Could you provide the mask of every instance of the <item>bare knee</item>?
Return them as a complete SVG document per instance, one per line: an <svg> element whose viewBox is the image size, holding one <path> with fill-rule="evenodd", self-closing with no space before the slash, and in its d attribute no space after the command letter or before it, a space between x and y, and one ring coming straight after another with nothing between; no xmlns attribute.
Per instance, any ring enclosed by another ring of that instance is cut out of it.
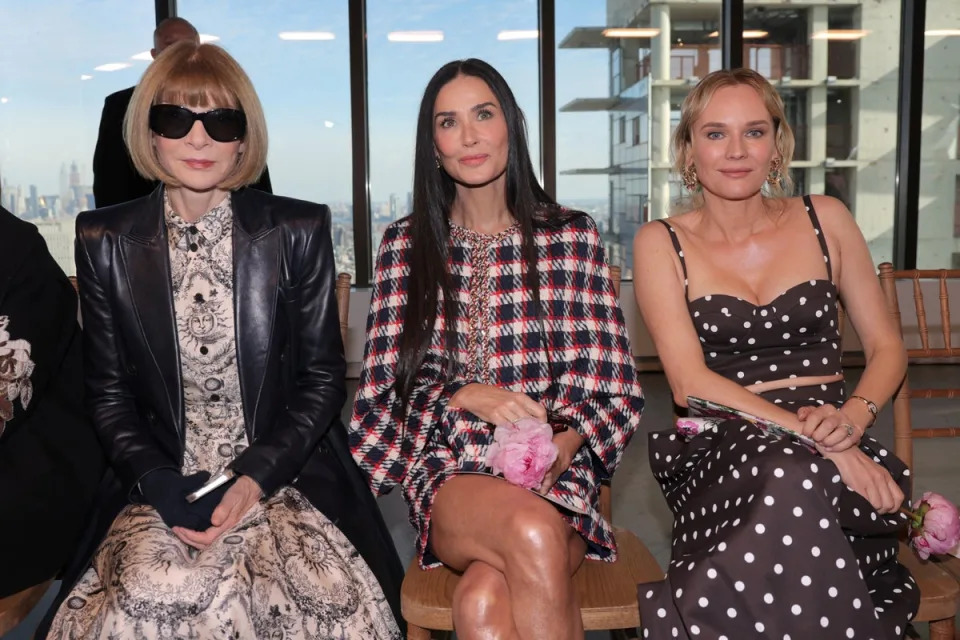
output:
<svg viewBox="0 0 960 640"><path fill-rule="evenodd" d="M454 624L459 638L468 639L496 640L510 638L512 634L512 614L510 608L510 595L503 574L491 568L480 571L469 568L457 585L453 595L453 608Z"/></svg>
<svg viewBox="0 0 960 640"><path fill-rule="evenodd" d="M518 512L512 520L509 529L505 533L506 563L534 569L539 572L568 574L571 563L570 555L572 530L552 507L543 505L547 508Z"/></svg>

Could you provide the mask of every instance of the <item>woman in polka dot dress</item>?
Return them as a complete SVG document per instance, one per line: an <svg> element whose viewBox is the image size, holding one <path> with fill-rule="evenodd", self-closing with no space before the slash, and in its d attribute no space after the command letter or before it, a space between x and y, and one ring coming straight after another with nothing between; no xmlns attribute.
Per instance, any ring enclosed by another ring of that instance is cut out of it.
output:
<svg viewBox="0 0 960 640"><path fill-rule="evenodd" d="M645 638L900 639L917 608L919 595L910 573L897 561L897 530L909 472L901 462L865 433L878 407L893 395L905 371L905 354L897 330L889 320L867 246L851 215L839 201L823 196L791 198L788 167L795 143L778 95L764 78L744 69L711 73L686 98L673 142L676 166L692 195L687 212L640 229L635 240L635 290L640 309L655 342L677 404L683 407L691 395L720 403L799 431L817 442L816 451L791 438L770 436L751 423L731 419L691 437L670 429L650 435L650 463L675 517L670 565L664 582L640 585L638 593ZM837 299L841 299L864 347L867 366L852 396L844 396Z"/></svg>

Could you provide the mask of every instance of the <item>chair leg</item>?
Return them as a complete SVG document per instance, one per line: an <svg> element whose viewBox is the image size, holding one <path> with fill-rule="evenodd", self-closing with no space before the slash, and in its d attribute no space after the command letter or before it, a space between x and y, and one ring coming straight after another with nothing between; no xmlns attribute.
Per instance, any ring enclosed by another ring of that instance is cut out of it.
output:
<svg viewBox="0 0 960 640"><path fill-rule="evenodd" d="M431 640L431 631L408 623L407 626L407 640Z"/></svg>
<svg viewBox="0 0 960 640"><path fill-rule="evenodd" d="M929 622L930 640L955 640L955 618L951 618Z"/></svg>

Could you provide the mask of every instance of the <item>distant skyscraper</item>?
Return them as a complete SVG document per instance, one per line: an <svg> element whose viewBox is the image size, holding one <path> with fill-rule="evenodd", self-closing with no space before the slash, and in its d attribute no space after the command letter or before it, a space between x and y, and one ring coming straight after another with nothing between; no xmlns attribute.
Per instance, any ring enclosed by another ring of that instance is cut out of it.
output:
<svg viewBox="0 0 960 640"><path fill-rule="evenodd" d="M407 196L407 201L405 215L410 215L413 211L413 193L408 191Z"/></svg>
<svg viewBox="0 0 960 640"><path fill-rule="evenodd" d="M399 208L400 204L399 198L395 193L391 193L389 197L389 215L391 220L397 220L400 216Z"/></svg>

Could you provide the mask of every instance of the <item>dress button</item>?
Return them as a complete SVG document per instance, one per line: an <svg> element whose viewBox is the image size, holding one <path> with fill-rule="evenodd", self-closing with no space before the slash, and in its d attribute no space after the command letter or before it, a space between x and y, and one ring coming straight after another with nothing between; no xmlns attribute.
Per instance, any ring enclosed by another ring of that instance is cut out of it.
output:
<svg viewBox="0 0 960 640"><path fill-rule="evenodd" d="M202 346L199 348L199 352L204 355L206 355L208 352L209 351L207 347L206 346Z"/></svg>
<svg viewBox="0 0 960 640"><path fill-rule="evenodd" d="M189 228L188 226L188 231L192 234L198 234L198 230L196 226L192 225Z"/></svg>
<svg viewBox="0 0 960 640"><path fill-rule="evenodd" d="M191 251L195 252L198 251L198 245L195 243L191 243L189 247Z"/></svg>
<svg viewBox="0 0 960 640"><path fill-rule="evenodd" d="M214 402L216 402L220 401L220 397L219 394L213 394L210 396L210 400Z"/></svg>

